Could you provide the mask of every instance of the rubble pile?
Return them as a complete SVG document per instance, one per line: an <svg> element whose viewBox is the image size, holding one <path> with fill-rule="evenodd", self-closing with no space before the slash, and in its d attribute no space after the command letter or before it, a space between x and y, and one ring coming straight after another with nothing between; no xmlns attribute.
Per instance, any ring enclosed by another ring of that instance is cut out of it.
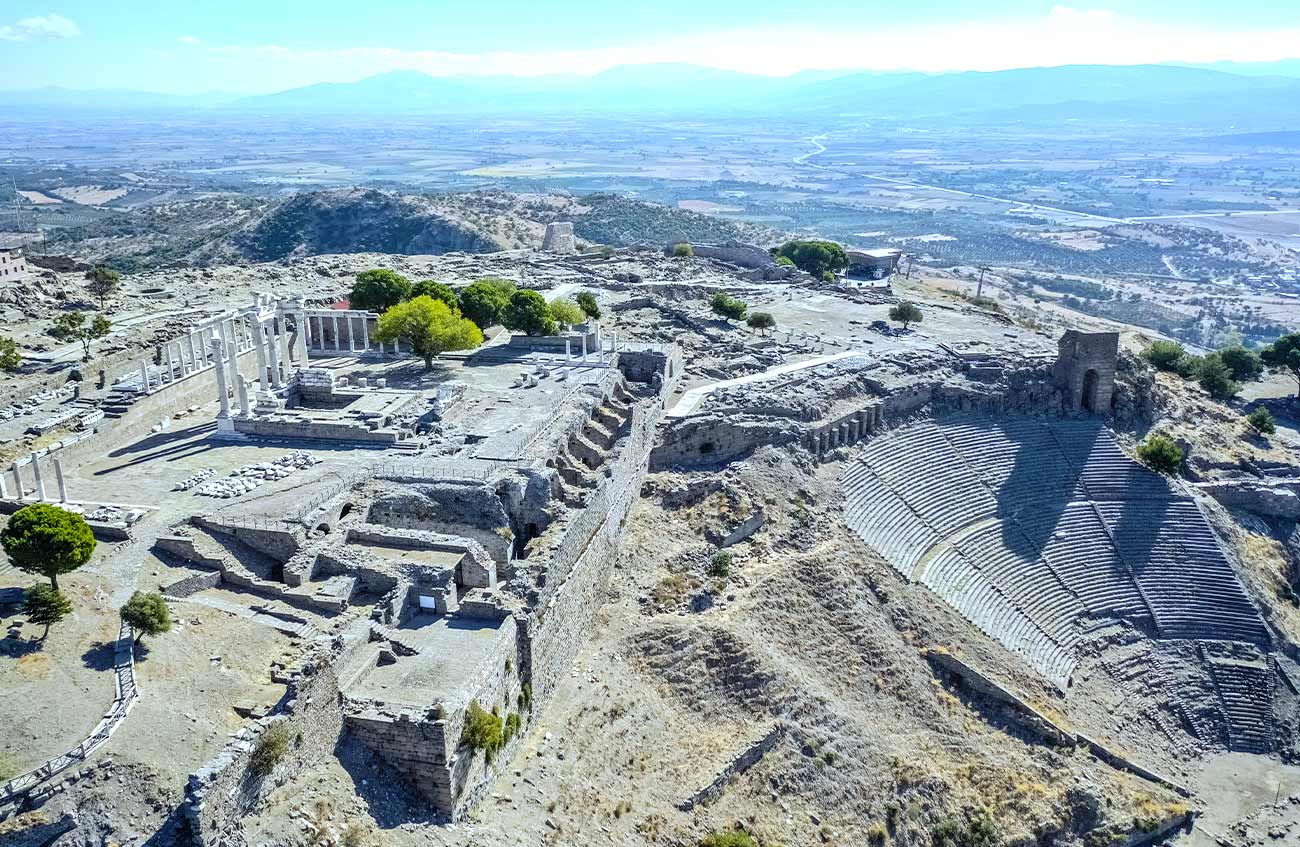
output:
<svg viewBox="0 0 1300 847"><path fill-rule="evenodd" d="M251 491L265 482L282 479L294 472L317 464L320 460L305 451L294 451L272 461L257 463L236 469L226 478L203 482L194 489L197 495L219 498L232 498Z"/></svg>
<svg viewBox="0 0 1300 847"><path fill-rule="evenodd" d="M214 468L209 467L188 477L174 485L172 491L187 491L210 479L217 474Z"/></svg>

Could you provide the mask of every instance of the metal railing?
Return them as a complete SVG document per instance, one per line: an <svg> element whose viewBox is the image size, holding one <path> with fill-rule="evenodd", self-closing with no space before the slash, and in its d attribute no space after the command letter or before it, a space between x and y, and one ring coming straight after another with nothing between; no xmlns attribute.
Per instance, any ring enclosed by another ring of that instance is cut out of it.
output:
<svg viewBox="0 0 1300 847"><path fill-rule="evenodd" d="M120 625L119 635L114 648L114 676L115 696L112 706L88 736L74 748L45 762L33 769L17 776L0 786L0 807L6 806L61 772L85 761L93 752L106 743L124 720L138 697L134 668L133 629L123 621Z"/></svg>

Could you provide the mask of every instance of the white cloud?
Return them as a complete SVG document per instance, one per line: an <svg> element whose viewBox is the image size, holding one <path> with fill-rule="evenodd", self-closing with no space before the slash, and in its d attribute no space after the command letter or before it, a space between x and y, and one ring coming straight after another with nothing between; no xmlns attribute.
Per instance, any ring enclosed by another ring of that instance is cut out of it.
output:
<svg viewBox="0 0 1300 847"><path fill-rule="evenodd" d="M12 24L0 26L0 40L17 41L25 41L52 38L69 38L79 36L82 32L75 22L57 14L51 13L46 15L24 18Z"/></svg>
<svg viewBox="0 0 1300 847"><path fill-rule="evenodd" d="M1041 17L917 27L820 29L811 27L754 27L723 32L696 33L667 40L578 51L494 52L475 54L360 46L346 49L318 50L272 45L208 47L210 59L232 67L256 55L260 86L287 86L319 81L349 81L390 70L416 70L435 75L502 74L526 76L557 73L591 74L622 64L684 62L767 75L783 75L810 68L938 71L985 70L1069 64L1131 64L1164 62L1265 61L1294 57L1300 48L1300 27L1235 31L1188 28L1122 17L1114 13L1057 6Z"/></svg>
<svg viewBox="0 0 1300 847"><path fill-rule="evenodd" d="M177 42L188 45L198 45L202 43L201 39L197 37L189 35L185 35L177 38Z"/></svg>

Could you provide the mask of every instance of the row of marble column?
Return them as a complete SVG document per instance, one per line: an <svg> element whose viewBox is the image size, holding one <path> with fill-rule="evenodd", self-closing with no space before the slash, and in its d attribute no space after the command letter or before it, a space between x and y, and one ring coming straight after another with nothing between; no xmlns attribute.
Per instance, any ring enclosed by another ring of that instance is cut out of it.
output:
<svg viewBox="0 0 1300 847"><path fill-rule="evenodd" d="M9 484L5 475L0 475L0 499L12 499L23 501L28 499L19 463L14 463L11 468L13 492L9 492ZM34 501L45 501L49 500L38 455L32 453L28 463L32 469L33 487L35 494ZM68 502L67 489L61 460L57 455L51 457L58 497L58 502Z"/></svg>
<svg viewBox="0 0 1300 847"><path fill-rule="evenodd" d="M869 434L873 433L883 425L883 407L878 405L868 408L839 423L809 434L808 448L819 456L831 449L856 443Z"/></svg>
<svg viewBox="0 0 1300 847"><path fill-rule="evenodd" d="M385 345L371 339L369 325L374 313L357 310L314 310L302 314L307 348L323 352L347 352L353 354L376 352L382 355L396 355L400 349L396 342ZM343 347L343 337L346 333L347 346ZM327 336L332 339L332 344L327 345ZM360 338L356 329L360 324Z"/></svg>
<svg viewBox="0 0 1300 847"><path fill-rule="evenodd" d="M146 393L205 369L215 362L225 363L254 344L253 333L248 324L242 317L236 316L224 319L214 324L193 330L182 337L164 345L161 372L157 381L151 381L146 363L141 361L141 381ZM222 352L218 353L218 344Z"/></svg>

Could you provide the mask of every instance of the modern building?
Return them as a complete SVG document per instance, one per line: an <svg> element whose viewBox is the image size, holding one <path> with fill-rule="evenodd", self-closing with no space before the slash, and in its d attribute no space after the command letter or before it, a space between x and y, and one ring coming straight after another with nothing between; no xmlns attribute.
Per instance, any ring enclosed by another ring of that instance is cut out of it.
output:
<svg viewBox="0 0 1300 847"><path fill-rule="evenodd" d="M27 267L21 248L14 247L10 248L0 248L0 282L6 282L22 278L26 275Z"/></svg>
<svg viewBox="0 0 1300 847"><path fill-rule="evenodd" d="M848 262L846 276L850 278L883 279L895 272L903 254L901 250L890 248L880 248L862 251L852 250L846 251Z"/></svg>

